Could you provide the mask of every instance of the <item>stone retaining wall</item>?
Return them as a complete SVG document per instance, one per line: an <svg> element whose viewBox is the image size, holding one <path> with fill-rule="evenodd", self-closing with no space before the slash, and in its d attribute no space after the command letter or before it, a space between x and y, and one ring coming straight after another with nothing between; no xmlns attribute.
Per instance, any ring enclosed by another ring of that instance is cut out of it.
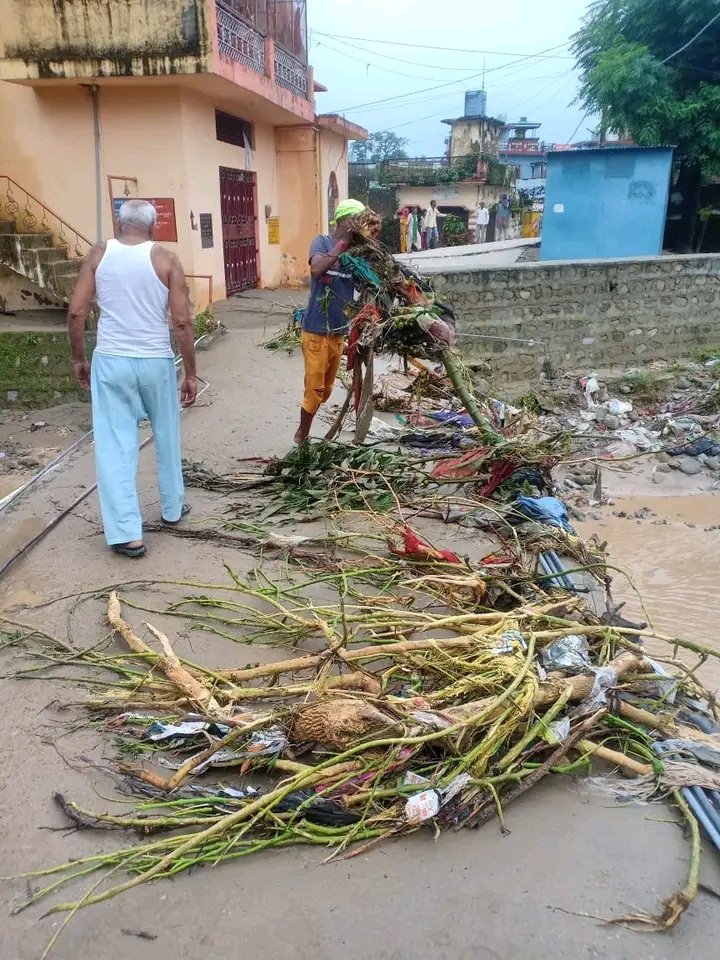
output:
<svg viewBox="0 0 720 960"><path fill-rule="evenodd" d="M539 376L547 354L555 373L634 367L655 359L688 358L696 347L720 347L720 255L693 255L626 260L529 263L502 269L484 269L471 272L449 271L435 276L437 292L454 303L460 347L469 359L489 359L498 384L521 387Z"/></svg>

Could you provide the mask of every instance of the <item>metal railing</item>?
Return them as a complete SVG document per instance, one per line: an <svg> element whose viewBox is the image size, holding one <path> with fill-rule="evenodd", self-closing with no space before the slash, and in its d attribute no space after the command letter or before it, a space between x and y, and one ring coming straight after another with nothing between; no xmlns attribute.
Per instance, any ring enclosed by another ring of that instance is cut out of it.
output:
<svg viewBox="0 0 720 960"><path fill-rule="evenodd" d="M265 74L265 38L261 33L234 14L221 0L216 0L218 45L220 54L229 59L236 61L261 74Z"/></svg>
<svg viewBox="0 0 720 960"><path fill-rule="evenodd" d="M274 59L275 77L277 83L303 99L308 99L308 76L307 67L281 47L276 42Z"/></svg>
<svg viewBox="0 0 720 960"><path fill-rule="evenodd" d="M90 240L74 228L36 197L7 175L0 174L0 220L13 223L17 232L42 234L52 238L53 245L62 249L67 259L82 259L89 251L93 244Z"/></svg>

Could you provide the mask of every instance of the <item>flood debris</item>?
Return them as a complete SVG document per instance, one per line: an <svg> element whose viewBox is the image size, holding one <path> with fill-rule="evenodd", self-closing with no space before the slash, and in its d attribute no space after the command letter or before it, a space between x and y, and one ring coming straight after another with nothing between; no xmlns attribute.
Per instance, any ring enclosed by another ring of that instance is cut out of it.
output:
<svg viewBox="0 0 720 960"><path fill-rule="evenodd" d="M264 478L252 516L245 501L228 502L212 528L165 529L166 535L209 538L260 554L261 561L243 578L226 562L227 579L216 585L183 581L183 599L156 610L142 585L120 585L102 600L116 648L95 644L77 652L36 630L12 630L6 643L42 659L30 672L76 674L89 685L83 706L116 744L115 783L136 804L118 814L87 810L59 791L53 799L73 826L88 831L125 830L138 836L121 847L26 875L50 878L19 909L51 897L50 914L107 901L146 882L273 848L302 844L322 848L326 861L355 857L381 843L423 829L464 831L495 820L506 831L513 801L548 776L581 777L604 770L633 780L639 798L671 801L690 827L691 853L686 886L665 900L658 916L631 915L613 921L662 932L675 926L697 893L701 825L711 839L716 825L720 704L698 678L696 669L720 651L619 618L603 544L577 536L553 472L578 442L569 424L553 414L474 395L471 378L451 348L454 316L422 279L405 273L365 234L362 222L344 262L361 288L349 366L360 441L366 438L372 421L373 357L383 347L444 363L430 406L406 421L392 448L313 441L247 472L220 476L201 464L185 464L187 481L227 497ZM283 649L275 662L218 667L181 656L171 635L152 624L159 615L181 619L227 643ZM609 404L596 377L577 387L584 406L603 404L603 418L628 416L636 404ZM288 534L281 522L313 517L327 523L321 536ZM80 899L57 903L58 890L84 876L95 882ZM265 550L284 546L285 566L270 565ZM469 556L480 531L492 546ZM588 484L602 497L601 480L594 469ZM475 536L462 541L455 526Z"/></svg>

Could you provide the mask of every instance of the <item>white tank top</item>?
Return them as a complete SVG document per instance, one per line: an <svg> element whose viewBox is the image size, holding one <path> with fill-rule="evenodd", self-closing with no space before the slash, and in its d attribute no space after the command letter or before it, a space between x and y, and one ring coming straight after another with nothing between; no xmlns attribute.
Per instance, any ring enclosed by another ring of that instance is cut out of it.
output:
<svg viewBox="0 0 720 960"><path fill-rule="evenodd" d="M136 358L173 357L168 319L169 290L158 277L151 261L152 241L131 245L112 239L107 241L105 253L96 271L96 297L99 309L98 332L96 350L103 354Z"/></svg>

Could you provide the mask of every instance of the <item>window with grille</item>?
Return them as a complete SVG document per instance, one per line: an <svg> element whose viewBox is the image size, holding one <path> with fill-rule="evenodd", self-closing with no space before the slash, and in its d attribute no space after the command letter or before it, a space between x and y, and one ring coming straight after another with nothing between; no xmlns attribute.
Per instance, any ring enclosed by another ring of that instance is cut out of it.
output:
<svg viewBox="0 0 720 960"><path fill-rule="evenodd" d="M253 150L254 148L254 139L252 123L221 111L216 111L216 140L241 147L245 147L245 138Z"/></svg>

